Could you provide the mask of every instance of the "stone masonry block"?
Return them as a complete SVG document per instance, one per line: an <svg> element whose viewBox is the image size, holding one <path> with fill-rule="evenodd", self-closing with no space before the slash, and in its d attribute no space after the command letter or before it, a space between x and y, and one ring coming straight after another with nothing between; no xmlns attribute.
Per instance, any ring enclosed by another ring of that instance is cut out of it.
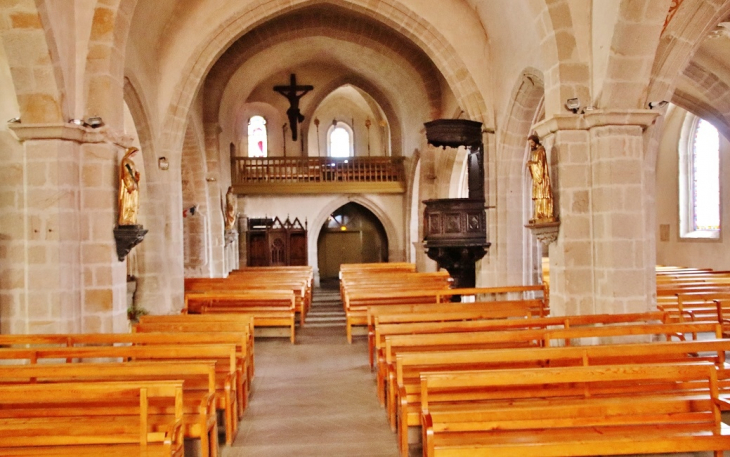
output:
<svg viewBox="0 0 730 457"><path fill-rule="evenodd" d="M8 211L18 210L18 199L19 189L8 191L0 191L0 207L7 218L9 215Z"/></svg>
<svg viewBox="0 0 730 457"><path fill-rule="evenodd" d="M590 270L586 269L573 268L571 269L566 269L564 273L565 281L565 292L570 295L585 295L593 293L592 280L592 275Z"/></svg>
<svg viewBox="0 0 730 457"><path fill-rule="evenodd" d="M586 188L589 184L589 169L584 165L562 165L557 168L555 175L559 170L560 178L559 186L561 190Z"/></svg>
<svg viewBox="0 0 730 457"><path fill-rule="evenodd" d="M561 224L561 230L566 240L586 240L590 238L591 234L591 226L589 217L587 216L570 215L569 217L564 218Z"/></svg>
<svg viewBox="0 0 730 457"><path fill-rule="evenodd" d="M589 268L592 264L592 252L591 243L588 241L583 242L577 241L569 241L565 243L565 258L564 260L565 264L568 269L577 268Z"/></svg>
<svg viewBox="0 0 730 457"><path fill-rule="evenodd" d="M84 243L81 247L81 261L83 265L102 264L108 264L116 260L116 250L112 244L92 243Z"/></svg>
<svg viewBox="0 0 730 457"><path fill-rule="evenodd" d="M12 27L16 29L42 29L42 25L38 14L22 12L15 12L10 15Z"/></svg>
<svg viewBox="0 0 730 457"><path fill-rule="evenodd" d="M639 213L634 214L622 213L616 214L614 213L611 218L611 234L613 238L624 239L640 239L644 236L643 229L643 215Z"/></svg>
<svg viewBox="0 0 730 457"><path fill-rule="evenodd" d="M82 325L83 332L88 333L103 333L102 318L98 316L90 315L84 315Z"/></svg>
<svg viewBox="0 0 730 457"><path fill-rule="evenodd" d="M48 259L47 252L49 247L41 245L42 246L29 246L27 250L27 260L28 264L33 265L43 265L47 263Z"/></svg>
<svg viewBox="0 0 730 457"><path fill-rule="evenodd" d="M113 310L113 295L111 289L91 289L87 288L84 293L85 312L92 313L104 313Z"/></svg>
<svg viewBox="0 0 730 457"><path fill-rule="evenodd" d="M575 214L585 214L589 211L590 205L590 193L586 190L581 190L579 191L575 191L567 195L571 197L566 199L566 202L570 202L570 207L569 211Z"/></svg>

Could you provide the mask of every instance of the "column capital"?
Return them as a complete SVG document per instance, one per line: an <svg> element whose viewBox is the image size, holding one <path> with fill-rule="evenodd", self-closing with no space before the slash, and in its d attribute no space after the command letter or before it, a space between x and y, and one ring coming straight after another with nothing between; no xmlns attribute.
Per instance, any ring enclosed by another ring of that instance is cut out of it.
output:
<svg viewBox="0 0 730 457"><path fill-rule="evenodd" d="M93 128L76 125L72 123L50 123L48 124L10 124L9 127L20 142L35 140L54 140L71 141L79 143L108 143L124 148L132 146L133 138L125 133L114 130L106 126L99 128Z"/></svg>
<svg viewBox="0 0 730 457"><path fill-rule="evenodd" d="M533 127L535 131L541 138L550 134L565 130L591 130L592 128L612 125L619 126L640 126L642 130L653 124L656 119L661 113L655 110L636 109L634 110L594 110L581 114L559 114L540 122Z"/></svg>

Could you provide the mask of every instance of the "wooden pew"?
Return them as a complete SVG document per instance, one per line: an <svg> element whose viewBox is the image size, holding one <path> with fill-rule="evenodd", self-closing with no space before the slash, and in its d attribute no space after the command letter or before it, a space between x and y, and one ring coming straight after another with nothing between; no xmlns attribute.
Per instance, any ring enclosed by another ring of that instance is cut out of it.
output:
<svg viewBox="0 0 730 457"><path fill-rule="evenodd" d="M730 449L730 430L722 423L719 405L726 402L718 397L716 368L709 364L647 364L635 365L525 369L424 374L422 380L422 412L424 455L429 457L462 456L536 456L543 457L573 455L593 456L649 453L713 451L716 457L722 456L722 451ZM440 391L479 385L486 391L498 392L502 400L475 409L461 403L446 410L436 411L430 407L429 398ZM525 392L532 392L540 397L525 398Z"/></svg>
<svg viewBox="0 0 730 457"><path fill-rule="evenodd" d="M344 303L346 311L348 342L352 340L352 325L368 325L369 349L373 347L374 322L373 316L383 314L417 314L428 309L418 307L430 305L438 305L435 309L455 311L465 309L473 309L477 302L467 303L450 303L451 296L475 296L483 299L488 298L497 298L490 307L494 308L495 314L503 312L515 317L523 312L531 317L537 316L542 317L549 315L548 302L546 292L542 285L513 286L451 289L442 287L410 289L411 285L402 289L380 292L365 291L352 293ZM529 297L536 293L543 295L538 298ZM509 304L505 304L503 299L509 296ZM524 311L515 311L515 307L522 308ZM496 311L500 308L504 311Z"/></svg>
<svg viewBox="0 0 730 457"><path fill-rule="evenodd" d="M255 373L254 328L253 317L244 315L234 314L173 314L171 315L145 315L140 317L137 325L133 326L132 330L136 332L165 332L164 327L168 326L173 332L214 333L218 334L227 333L236 333L249 336L245 352L241 351L241 355L245 355L247 359L248 379L249 387L254 377ZM141 328L139 324L146 324ZM160 326L156 328L153 324Z"/></svg>
<svg viewBox="0 0 730 457"><path fill-rule="evenodd" d="M372 370L374 366L376 347L376 328L380 325L426 322L439 322L517 318L529 318L542 313L537 310L543 307L544 301L539 300L522 300L461 303L439 303L420 305L396 305L385 307L368 307L367 314L368 336L368 350L370 366ZM381 342L377 346L381 347L384 341L378 340Z"/></svg>
<svg viewBox="0 0 730 457"><path fill-rule="evenodd" d="M340 267L339 278L341 279L349 273L357 274L365 272L372 273L379 271L384 271L393 272L397 271L404 272L416 272L416 267L415 263L401 262L377 262L375 263L367 263L341 264Z"/></svg>
<svg viewBox="0 0 730 457"><path fill-rule="evenodd" d="M395 401L393 388L396 377L395 360L398 354L412 352L428 352L450 350L475 350L509 348L536 348L547 347L560 343L565 346L570 346L577 339L601 340L615 344L628 341L635 341L639 338L658 338L684 340L686 334L711 333L716 338L721 338L722 333L720 324L699 323L643 324L593 325L567 328L545 329L537 328L471 332L404 335L395 335L386 337L385 362L377 371L378 385L386 387L377 391L382 403L387 398L387 408Z"/></svg>
<svg viewBox="0 0 730 457"><path fill-rule="evenodd" d="M581 315L525 319L494 319L463 321L422 322L391 324L383 324L376 328L376 346L375 351L378 358L378 391L383 393L387 391L394 395L393 387L395 366L387 366L385 351L385 344L386 338L398 335L413 335L469 333L488 331L540 329L544 330L596 325L661 323L666 315L656 312L644 313ZM575 330L567 335L577 335ZM384 396L379 396L383 405ZM382 384L388 382L388 389ZM554 331L551 335L555 337ZM592 330L591 335L595 334Z"/></svg>
<svg viewBox="0 0 730 457"><path fill-rule="evenodd" d="M35 364L42 360L63 362L101 359L145 361L152 360L212 360L216 361L216 408L223 412L226 437L226 444L232 444L238 424L237 417L237 395L236 388L237 384L236 351L235 345L220 345L170 346L157 345L151 346L78 347L68 347L33 349L20 349L4 348L0 349L0 360L10 360L23 361ZM224 365L220 360L226 360Z"/></svg>
<svg viewBox="0 0 730 457"><path fill-rule="evenodd" d="M718 367L723 367L726 361L725 352L730 350L730 340L679 341L571 347L555 347L535 349L507 349L448 351L398 354L396 359L397 407L397 427L401 456L408 457L408 428L417 428L420 433L421 374L439 372L528 368L649 363L691 363L699 361L711 362ZM443 403L447 407L452 401L448 392L439 397L431 396L431 407ZM482 392L464 389L459 391L458 398L470 398L478 402Z"/></svg>
<svg viewBox="0 0 730 457"><path fill-rule="evenodd" d="M183 456L182 417L182 383L178 381L144 381L136 382L62 383L0 386L0 456L108 456L117 457L135 455L150 457L165 456ZM154 401L163 401L171 406L173 413L168 420L158 421L150 414L149 407Z"/></svg>
<svg viewBox="0 0 730 457"><path fill-rule="evenodd" d="M13 334L0 335L0 346L10 347L17 346L38 346L57 345L69 347L80 346L97 346L102 345L109 346L117 344L148 345L180 345L191 346L201 344L208 345L213 344L236 345L237 355L236 370L237 368L236 387L239 420L247 404L250 384L248 364L249 360L246 353L249 342L248 332L233 332L231 328L226 331L211 331L209 326L207 332L179 332L155 333L149 332L149 325L145 324L138 332L137 326L133 327L134 333L72 334L29 334L25 335Z"/></svg>
<svg viewBox="0 0 730 457"><path fill-rule="evenodd" d="M201 457L218 457L218 443L217 420L215 405L216 386L215 381L215 362L190 362L184 361L158 362L90 363L45 364L35 365L6 365L0 371L0 385L65 383L72 382L117 382L163 380L183 382L182 424L184 436L188 438L199 439L201 443ZM148 412L163 419L175 412L168 407L156 403L148 406ZM1 410L0 418L4 418Z"/></svg>
<svg viewBox="0 0 730 457"><path fill-rule="evenodd" d="M246 292L255 291L259 292L289 290L294 294L296 312L300 314L300 325L304 325L305 319L308 312L311 300L311 290L310 279L303 277L298 277L291 278L251 273L233 274L226 278L185 278L185 293L197 293Z"/></svg>
<svg viewBox="0 0 730 457"><path fill-rule="evenodd" d="M294 294L290 291L280 290L250 290L244 291L207 292L203 293L186 293L183 314L239 314L254 317L254 327L287 327L289 331L289 337L292 344L296 342L296 322L295 318L296 310Z"/></svg>

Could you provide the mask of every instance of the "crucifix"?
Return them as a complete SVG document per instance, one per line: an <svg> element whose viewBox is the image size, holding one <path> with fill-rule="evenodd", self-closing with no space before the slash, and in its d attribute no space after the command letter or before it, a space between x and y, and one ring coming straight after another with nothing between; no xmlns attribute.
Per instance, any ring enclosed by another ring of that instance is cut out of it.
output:
<svg viewBox="0 0 730 457"><path fill-rule="evenodd" d="M278 92L289 100L290 104L290 108L287 110L287 114L292 134L292 140L297 141L298 124L303 122L304 118L299 109L299 99L314 88L312 85L296 85L296 75L291 73L290 81L290 85L286 86L279 85L273 87L274 91Z"/></svg>

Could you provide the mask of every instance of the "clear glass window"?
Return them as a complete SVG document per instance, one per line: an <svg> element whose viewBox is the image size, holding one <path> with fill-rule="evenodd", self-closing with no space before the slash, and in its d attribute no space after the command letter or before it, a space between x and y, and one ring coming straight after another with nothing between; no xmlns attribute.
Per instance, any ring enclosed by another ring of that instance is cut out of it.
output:
<svg viewBox="0 0 730 457"><path fill-rule="evenodd" d="M330 156L335 157L342 158L350 156L350 148L351 144L350 131L339 125L333 129L330 134Z"/></svg>
<svg viewBox="0 0 730 457"><path fill-rule="evenodd" d="M693 231L720 231L720 215L719 158L719 134L716 128L707 121L700 119L695 130L694 141L692 151L691 171L692 175L692 219Z"/></svg>
<svg viewBox="0 0 730 457"><path fill-rule="evenodd" d="M254 116L250 118L248 126L248 157L267 157L267 137L266 120L261 116Z"/></svg>

